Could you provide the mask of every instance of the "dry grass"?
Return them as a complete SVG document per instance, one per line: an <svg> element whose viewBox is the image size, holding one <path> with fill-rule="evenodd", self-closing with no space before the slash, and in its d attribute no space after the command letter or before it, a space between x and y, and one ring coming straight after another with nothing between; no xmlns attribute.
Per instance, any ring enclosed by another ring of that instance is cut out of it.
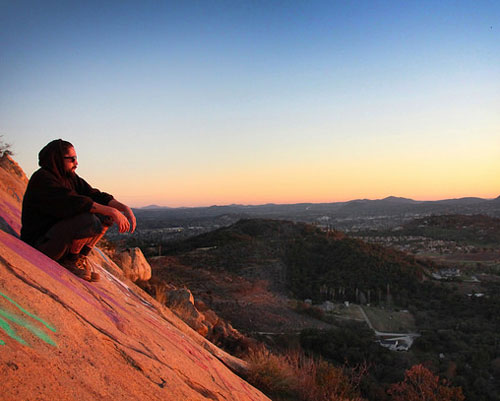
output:
<svg viewBox="0 0 500 401"><path fill-rule="evenodd" d="M266 351L262 350L251 354L249 358L249 372L248 381L257 387L262 391L277 401L282 400L294 400L293 396L297 393L297 384L293 369L283 358L272 354Z"/></svg>
<svg viewBox="0 0 500 401"><path fill-rule="evenodd" d="M342 369L336 367L321 359L313 359L298 351L292 351L284 355L275 355L266 350L262 349L251 354L248 359L249 365L248 381L265 393L275 401L363 401L359 394L358 387L360 377L354 379L347 376Z"/></svg>
<svg viewBox="0 0 500 401"><path fill-rule="evenodd" d="M149 287L148 291L155 299L155 300L159 302L160 304L165 305L167 300L167 291L169 288L166 283L163 282L158 280L151 280L149 283Z"/></svg>

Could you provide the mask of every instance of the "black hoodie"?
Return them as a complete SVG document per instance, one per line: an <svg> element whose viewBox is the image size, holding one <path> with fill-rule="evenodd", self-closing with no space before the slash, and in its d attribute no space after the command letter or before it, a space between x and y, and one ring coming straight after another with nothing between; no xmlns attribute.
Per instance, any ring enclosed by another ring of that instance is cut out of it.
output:
<svg viewBox="0 0 500 401"><path fill-rule="evenodd" d="M75 174L67 175L64 170L63 155L64 157L63 141L59 139L51 142L42 149L39 154L39 164L41 168L31 175L23 200L21 239L32 245L50 229L57 222L85 212L89 212L93 202L106 205L114 198L108 194L91 187L87 182Z"/></svg>

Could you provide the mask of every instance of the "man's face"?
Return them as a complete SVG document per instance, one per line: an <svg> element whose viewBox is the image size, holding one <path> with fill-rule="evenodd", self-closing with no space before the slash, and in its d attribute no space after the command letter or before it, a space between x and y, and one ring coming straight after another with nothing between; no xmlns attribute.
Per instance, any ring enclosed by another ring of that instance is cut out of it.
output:
<svg viewBox="0 0 500 401"><path fill-rule="evenodd" d="M64 167L66 174L70 176L75 174L76 169L78 165L77 157L75 149L72 147L68 149L68 150L63 157L63 161Z"/></svg>

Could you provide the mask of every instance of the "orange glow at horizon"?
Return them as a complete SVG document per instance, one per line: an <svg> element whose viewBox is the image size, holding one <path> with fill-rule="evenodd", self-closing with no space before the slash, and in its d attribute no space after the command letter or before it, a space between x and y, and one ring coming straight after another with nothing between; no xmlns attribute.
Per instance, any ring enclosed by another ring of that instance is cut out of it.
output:
<svg viewBox="0 0 500 401"><path fill-rule="evenodd" d="M380 199L389 196L397 196L419 200L435 200L468 197L495 198L500 194L500 189L497 184L500 171L500 165L486 162L479 166L477 160L472 161L474 170L469 163L439 164L428 161L424 166L420 163L395 163L394 159L389 162L380 161L377 165L356 165L355 161L329 165L320 163L304 165L263 166L256 168L243 168L216 172L208 170L203 173L188 172L174 176L163 177L160 173L146 177L136 177L133 188L128 183L124 188L119 182L103 184L103 188L109 188L119 199L138 207L156 203L161 206L180 207L237 204L255 205L269 203L323 203L346 201L356 199Z"/></svg>

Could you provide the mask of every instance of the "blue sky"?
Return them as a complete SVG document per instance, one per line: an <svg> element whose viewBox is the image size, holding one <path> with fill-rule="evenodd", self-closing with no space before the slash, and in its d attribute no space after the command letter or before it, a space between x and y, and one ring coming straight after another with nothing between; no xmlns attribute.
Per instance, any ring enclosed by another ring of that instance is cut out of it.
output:
<svg viewBox="0 0 500 401"><path fill-rule="evenodd" d="M79 174L96 186L135 206L153 203L176 206L217 204L346 200L360 197L375 198L394 195L425 199L467 196L497 197L500 153L500 3L493 1L295 1L153 1L54 2L0 1L0 132L13 146L16 158L29 176L36 168L37 152L50 140L61 137L74 143L80 159Z"/></svg>

